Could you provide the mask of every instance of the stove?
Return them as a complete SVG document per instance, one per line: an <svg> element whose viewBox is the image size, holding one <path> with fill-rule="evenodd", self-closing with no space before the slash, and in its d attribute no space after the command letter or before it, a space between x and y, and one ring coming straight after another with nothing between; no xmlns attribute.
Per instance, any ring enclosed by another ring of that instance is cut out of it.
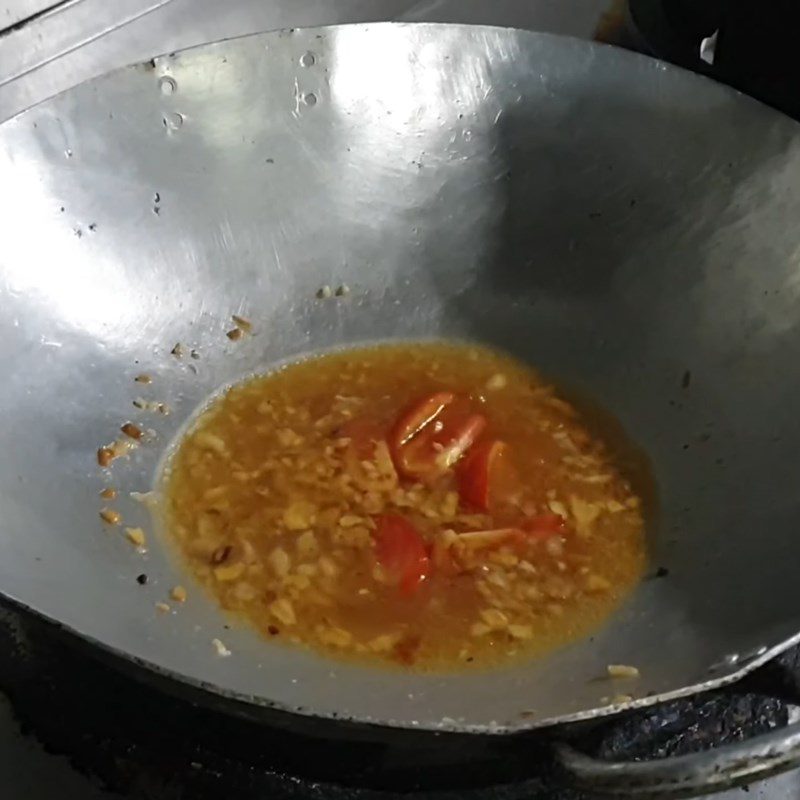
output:
<svg viewBox="0 0 800 800"><path fill-rule="evenodd" d="M389 744L335 742L257 726L168 696L122 675L40 621L4 605L0 609L0 691L0 764L0 793L12 800L85 800L113 796L154 800L222 798L312 798L388 800L392 798L581 798L554 766L551 733L502 739L440 738ZM68 2L7 0L0 8L0 36L4 57L0 70L0 121L55 93L112 68L206 41L280 27L389 19L505 24L599 39L653 54L729 82L797 116L800 110L785 63L766 46L771 40L760 22L756 38L742 43L752 15L723 13L746 3L701 3L684 0L513 0L432 0L428 2L334 0L324 3L296 0L229 0L222 15L218 0L115 0L72 0ZM757 735L795 718L800 698L800 649L794 649L735 686L573 730L574 744L585 752L607 759L653 758L691 752ZM800 800L800 770L753 786L753 795L769 800ZM784 70L778 82L771 71L776 64Z"/></svg>
<svg viewBox="0 0 800 800"><path fill-rule="evenodd" d="M186 797L201 800L235 796L243 800L262 798L324 798L332 800L370 800L406 797L468 800L550 798L577 800L589 797L570 788L556 767L551 753L552 735L545 732L510 738L431 736L394 743L357 742L324 739L262 726L189 703L137 682L95 656L85 646L36 619L5 607L0 615L0 682L23 732L37 740L47 751L66 755L73 769L91 778L95 785L129 798L163 800ZM652 758L694 752L762 733L788 722L795 702L800 702L800 647L735 686L580 728L571 740L585 752L609 759Z"/></svg>
<svg viewBox="0 0 800 800"><path fill-rule="evenodd" d="M800 8L795 0L771 0L767 3L750 0L704 0L628 0L627 34L633 47L721 81L753 96L795 118L800 120L800 66L794 55L794 39L800 19Z"/></svg>

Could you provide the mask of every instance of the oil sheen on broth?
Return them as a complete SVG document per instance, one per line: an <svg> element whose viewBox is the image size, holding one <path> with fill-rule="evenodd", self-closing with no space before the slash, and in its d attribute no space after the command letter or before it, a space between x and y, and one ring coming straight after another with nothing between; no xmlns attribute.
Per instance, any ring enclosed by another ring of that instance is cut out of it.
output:
<svg viewBox="0 0 800 800"><path fill-rule="evenodd" d="M443 671L491 666L544 652L587 633L604 620L639 580L645 563L641 503L606 444L589 433L579 414L528 367L504 355L482 347L444 343L414 343L349 350L312 358L229 388L205 410L179 444L165 469L166 526L194 575L226 609L244 617L266 636L323 651L327 654L422 670Z"/></svg>

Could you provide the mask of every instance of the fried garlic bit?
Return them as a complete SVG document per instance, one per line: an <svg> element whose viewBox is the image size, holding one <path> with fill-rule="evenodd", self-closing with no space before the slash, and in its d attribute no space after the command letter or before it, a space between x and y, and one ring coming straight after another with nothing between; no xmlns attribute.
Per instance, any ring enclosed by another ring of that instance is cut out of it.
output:
<svg viewBox="0 0 800 800"><path fill-rule="evenodd" d="M146 535L142 528L138 527L129 527L125 529L125 534L128 540L134 545L138 547L144 547L146 544Z"/></svg>
<svg viewBox="0 0 800 800"><path fill-rule="evenodd" d="M100 517L105 524L114 525L119 525L122 520L122 515L114 509L104 508L99 513Z"/></svg>
<svg viewBox="0 0 800 800"><path fill-rule="evenodd" d="M187 597L187 592L185 588L180 585L176 585L171 589L170 594L171 599L177 602L182 603L186 601Z"/></svg>
<svg viewBox="0 0 800 800"><path fill-rule="evenodd" d="M121 432L130 438L139 441L143 435L143 431L136 424L129 422L127 422L121 426Z"/></svg>
<svg viewBox="0 0 800 800"><path fill-rule="evenodd" d="M119 439L109 444L98 448L97 455L97 462L102 467L108 467L116 459L127 455L131 450L137 446L135 441Z"/></svg>
<svg viewBox="0 0 800 800"><path fill-rule="evenodd" d="M229 657L232 653L223 643L219 638L214 638L211 643L215 650L216 654L220 657Z"/></svg>
<svg viewBox="0 0 800 800"><path fill-rule="evenodd" d="M241 316L234 314L232 317L235 327L227 332L226 335L231 341L238 341L246 334L252 333L252 323L247 319Z"/></svg>
<svg viewBox="0 0 800 800"><path fill-rule="evenodd" d="M243 332L248 333L252 332L252 323L247 319L238 315L232 315L232 319L237 328L241 329Z"/></svg>
<svg viewBox="0 0 800 800"><path fill-rule="evenodd" d="M638 678L640 675L639 669L634 666L619 664L609 664L607 667L607 673L610 678Z"/></svg>

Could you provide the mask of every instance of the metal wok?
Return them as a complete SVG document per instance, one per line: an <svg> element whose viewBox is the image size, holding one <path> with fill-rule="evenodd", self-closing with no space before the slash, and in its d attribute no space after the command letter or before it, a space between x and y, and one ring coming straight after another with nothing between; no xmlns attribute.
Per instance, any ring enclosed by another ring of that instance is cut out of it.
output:
<svg viewBox="0 0 800 800"><path fill-rule="evenodd" d="M597 680L609 662L636 664L642 678L624 688L639 706L734 680L797 640L799 628L800 425L797 420L800 307L800 137L795 123L725 87L658 62L617 50L545 35L481 27L381 24L263 34L157 58L74 88L0 126L0 420L0 592L126 661L253 713L266 708L417 730L506 733L609 714L618 688ZM603 630L542 660L498 672L443 677L383 673L268 643L248 629L233 627L198 590L179 614L156 615L152 605L185 576L164 543L152 538L144 559L97 517L104 478L94 454L127 419L146 419L130 403L139 394L170 404L173 415L152 421L158 439L112 467L125 524L148 526L147 511L125 494L151 488L158 459L194 408L217 386L304 352L368 340L432 335L477 339L507 349L611 410L651 457L660 495L659 513L650 521L651 564L669 569L668 578L646 581ZM253 320L256 335L234 343L225 337L233 312ZM347 297L319 300L319 287L348 285ZM784 763L798 744L784 735L777 746ZM233 651L228 659L214 655L214 637ZM200 359L169 355L177 341ZM132 382L140 371L154 376L149 388Z"/></svg>

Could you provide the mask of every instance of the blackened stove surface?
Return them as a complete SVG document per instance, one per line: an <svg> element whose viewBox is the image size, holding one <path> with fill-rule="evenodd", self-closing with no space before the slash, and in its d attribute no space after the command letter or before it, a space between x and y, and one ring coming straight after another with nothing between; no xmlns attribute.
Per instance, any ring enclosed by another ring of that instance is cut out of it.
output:
<svg viewBox="0 0 800 800"><path fill-rule="evenodd" d="M703 73L730 85L800 120L800 61L797 57L796 39L800 17L800 4L795 0L656 0L628 0L629 20L636 41L633 47L693 70ZM701 42L711 36L714 40L713 57L710 52L701 58Z"/></svg>
<svg viewBox="0 0 800 800"><path fill-rule="evenodd" d="M127 677L38 621L2 610L0 620L0 689L8 695L24 731L36 737L47 749L68 756L76 768L99 779L106 787L127 797L166 800L173 798L330 798L334 800L362 800L397 797L452 798L585 798L565 785L550 756L551 734L507 738L441 737L419 744L393 745L318 739L250 723L176 699ZM647 758L687 752L751 736L787 722L786 702L765 695L763 685L790 697L796 688L796 652L748 683L749 692L715 692L623 716L594 727L572 729L570 739L585 750L607 758Z"/></svg>

